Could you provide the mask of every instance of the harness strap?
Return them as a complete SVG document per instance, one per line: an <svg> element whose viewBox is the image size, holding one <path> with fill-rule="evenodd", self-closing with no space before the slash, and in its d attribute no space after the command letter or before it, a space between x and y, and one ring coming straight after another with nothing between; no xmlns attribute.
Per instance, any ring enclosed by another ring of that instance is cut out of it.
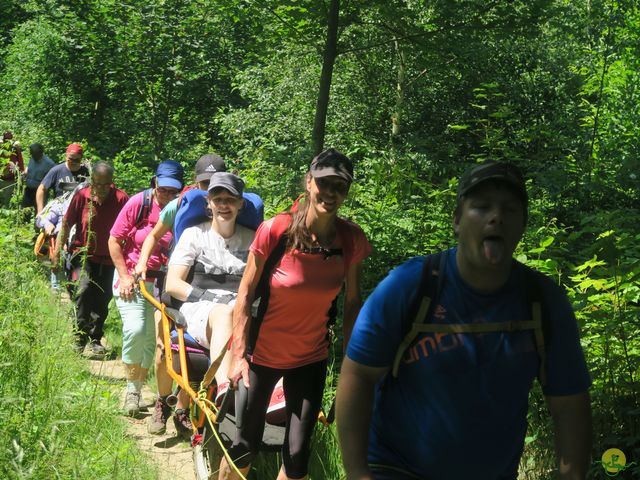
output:
<svg viewBox="0 0 640 480"><path fill-rule="evenodd" d="M420 333L476 333L499 332L513 332L527 330L537 330L541 329L541 325L540 321L531 320L529 321L513 321L490 323L466 324L414 324L413 329Z"/></svg>
<svg viewBox="0 0 640 480"><path fill-rule="evenodd" d="M396 353L392 369L392 376L397 378L398 371L402 357L420 331L420 327L424 327L424 321L428 313L431 302L431 298L427 297L423 297L416 318L416 320L413 324L409 332L405 336Z"/></svg>
<svg viewBox="0 0 640 480"><path fill-rule="evenodd" d="M426 322L432 312L434 305L433 299L439 297L442 287L444 276L440 274L443 272L446 259L446 252L440 252L426 257L425 260L420 282L416 295L416 299L421 299L417 309L409 310L408 315L414 320L409 330L403 339L396 353L392 368L392 377L397 378L399 367L404 353L409 347L420 331L418 327Z"/></svg>
<svg viewBox="0 0 640 480"><path fill-rule="evenodd" d="M546 345L548 345L551 337L551 324L548 310L543 313L543 294L539 278L540 274L525 266L524 276L525 280L527 301L531 308L531 318L538 323L534 331L534 339L540 363L538 377L540 383L543 387L546 386Z"/></svg>
<svg viewBox="0 0 640 480"><path fill-rule="evenodd" d="M540 362L539 375L539 380L542 386L545 386L547 381L546 372L546 354L544 332L542 322L542 307L540 301L532 302L532 313L533 323L535 324L534 333L536 347Z"/></svg>
<svg viewBox="0 0 640 480"><path fill-rule="evenodd" d="M527 299L527 303L531 305L531 316L532 320L477 324L439 324L427 323L427 319L431 317L435 299L439 297L442 286L443 276L439 273L443 271L445 260L445 255L441 253L429 256L425 259L425 263L417 294L419 301L419 306L408 312L409 319L413 313L413 322L403 339L396 353L392 367L391 374L395 379L398 375L399 367L405 352L420 333L477 333L500 332L512 332L532 330L540 363L538 378L542 386L546 386L546 357L545 338L549 333L550 326L547 318L542 316L542 293L537 279L534 272L529 269L525 269L525 283ZM438 270L434 269L435 263L439 263Z"/></svg>

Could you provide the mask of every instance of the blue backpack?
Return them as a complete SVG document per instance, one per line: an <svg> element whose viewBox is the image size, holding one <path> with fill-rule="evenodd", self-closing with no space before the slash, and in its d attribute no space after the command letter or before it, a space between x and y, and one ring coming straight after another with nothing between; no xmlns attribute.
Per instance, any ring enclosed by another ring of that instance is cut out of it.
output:
<svg viewBox="0 0 640 480"><path fill-rule="evenodd" d="M185 229L203 222L211 218L210 212L208 212L207 203L207 198L208 192L197 189L193 189L184 193L179 201L178 207L174 223L174 241L176 244ZM244 206L240 211L237 218L237 223L253 230L257 229L264 219L264 205L262 200L257 194L251 193L243 193L243 197L245 201Z"/></svg>

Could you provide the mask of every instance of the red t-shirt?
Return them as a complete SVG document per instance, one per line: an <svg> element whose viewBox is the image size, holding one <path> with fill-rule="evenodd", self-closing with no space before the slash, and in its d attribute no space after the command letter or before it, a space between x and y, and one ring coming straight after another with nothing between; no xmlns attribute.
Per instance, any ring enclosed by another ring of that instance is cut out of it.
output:
<svg viewBox="0 0 640 480"><path fill-rule="evenodd" d="M69 248L73 251L85 246L87 242L87 234L90 228L92 233L89 237L88 253L91 261L98 263L113 265L109 254L108 241L110 234L110 230L121 210L128 200L127 194L121 190L113 188L101 206L91 199L91 187L85 187L75 193L65 214L64 219L68 229L76 225L76 232Z"/></svg>
<svg viewBox="0 0 640 480"><path fill-rule="evenodd" d="M342 288L346 271L345 258L339 254L326 258L321 254L303 253L296 250L286 252L273 270L270 280L270 295L268 307L261 325L253 354L253 363L273 368L287 369L299 367L323 360L328 357L327 323L329 319L328 314L331 304ZM349 265L359 263L371 253L372 248L360 227L353 223L337 218L338 232L331 248L343 248L342 239L351 238L353 248L349 258ZM250 249L256 256L266 259L277 244L270 234L274 219L270 219L259 227Z"/></svg>

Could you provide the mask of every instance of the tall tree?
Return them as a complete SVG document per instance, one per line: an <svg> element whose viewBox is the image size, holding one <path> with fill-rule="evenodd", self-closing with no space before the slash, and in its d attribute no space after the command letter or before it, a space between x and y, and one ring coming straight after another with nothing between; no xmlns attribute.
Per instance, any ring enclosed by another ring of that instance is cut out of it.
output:
<svg viewBox="0 0 640 480"><path fill-rule="evenodd" d="M324 50L321 75L320 78L312 136L314 153L315 156L323 150L326 124L326 119L330 95L331 84L334 66L337 55L338 28L340 12L340 4L339 0L330 0L330 3L327 18L327 28L326 41Z"/></svg>

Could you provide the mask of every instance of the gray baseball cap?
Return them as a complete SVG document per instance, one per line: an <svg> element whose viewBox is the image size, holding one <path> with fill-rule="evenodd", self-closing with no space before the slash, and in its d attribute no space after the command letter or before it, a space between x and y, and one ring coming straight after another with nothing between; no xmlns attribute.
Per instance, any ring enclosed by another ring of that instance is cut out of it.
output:
<svg viewBox="0 0 640 480"><path fill-rule="evenodd" d="M211 176L208 191L210 192L217 188L223 188L227 190L232 194L238 197L242 196L244 188L244 181L236 175L228 172L217 172Z"/></svg>
<svg viewBox="0 0 640 480"><path fill-rule="evenodd" d="M345 180L350 183L353 181L353 165L350 159L345 155L333 148L329 148L316 156L313 160L310 167L311 175L315 178L319 178L329 176L337 176Z"/></svg>

